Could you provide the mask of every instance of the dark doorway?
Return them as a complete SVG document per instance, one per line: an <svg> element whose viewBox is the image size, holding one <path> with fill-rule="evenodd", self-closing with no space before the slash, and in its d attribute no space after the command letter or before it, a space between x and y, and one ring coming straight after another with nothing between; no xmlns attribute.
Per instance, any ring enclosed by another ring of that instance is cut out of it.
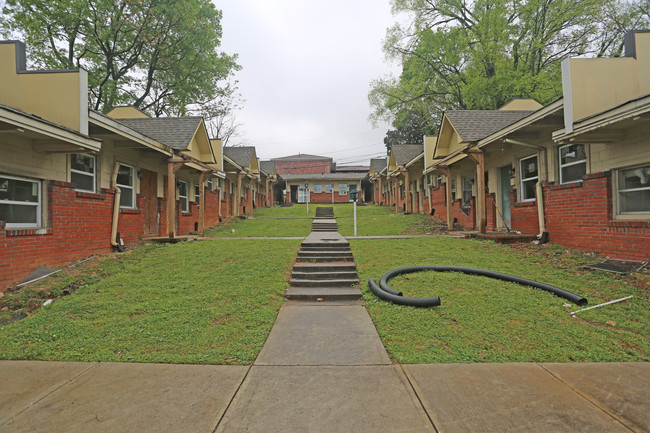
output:
<svg viewBox="0 0 650 433"><path fill-rule="evenodd" d="M291 185L290 188L290 201L293 203L297 203L298 199L298 186L296 185Z"/></svg>
<svg viewBox="0 0 650 433"><path fill-rule="evenodd" d="M157 173L145 169L141 169L142 177L140 181L140 192L143 197L144 232L145 235L158 234L157 219Z"/></svg>

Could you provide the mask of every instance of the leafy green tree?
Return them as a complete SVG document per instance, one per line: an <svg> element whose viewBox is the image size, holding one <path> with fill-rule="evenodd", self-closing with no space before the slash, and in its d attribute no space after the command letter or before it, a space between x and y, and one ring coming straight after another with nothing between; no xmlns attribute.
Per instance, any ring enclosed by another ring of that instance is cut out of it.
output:
<svg viewBox="0 0 650 433"><path fill-rule="evenodd" d="M515 98L534 98L545 105L561 96L561 60L574 56L621 55L623 33L627 30L645 27L650 23L648 0L627 1L623 0L467 0L390 0L394 14L405 13L412 18L408 25L395 25L388 30L383 50L388 58L402 63L400 78L386 77L372 81L369 99L373 112L370 119L390 121L396 130L410 129L418 125L430 133L436 129L443 111L449 109L496 109Z"/></svg>
<svg viewBox="0 0 650 433"><path fill-rule="evenodd" d="M93 108L105 112L118 105L130 104L156 115L181 115L186 113L188 105L218 100L225 90L219 86L239 69L235 55L228 55L219 51L222 30L220 22L223 14L208 0L7 0L3 12L4 17L0 23L3 33L17 35L25 40L35 67L52 68L82 68L88 71L89 78L90 100Z"/></svg>

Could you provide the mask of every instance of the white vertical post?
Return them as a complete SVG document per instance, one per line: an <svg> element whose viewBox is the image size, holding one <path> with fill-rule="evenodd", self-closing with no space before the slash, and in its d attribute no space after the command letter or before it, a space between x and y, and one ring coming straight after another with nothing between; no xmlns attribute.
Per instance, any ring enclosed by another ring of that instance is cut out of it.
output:
<svg viewBox="0 0 650 433"><path fill-rule="evenodd" d="M357 203L355 199L353 206L354 206L354 235L356 238L357 234Z"/></svg>

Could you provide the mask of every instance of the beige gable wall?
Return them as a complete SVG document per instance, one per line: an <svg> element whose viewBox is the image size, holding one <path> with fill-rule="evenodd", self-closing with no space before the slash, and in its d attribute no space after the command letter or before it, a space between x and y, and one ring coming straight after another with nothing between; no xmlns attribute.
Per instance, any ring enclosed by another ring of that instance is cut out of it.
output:
<svg viewBox="0 0 650 433"><path fill-rule="evenodd" d="M143 118L149 118L152 117L132 106L119 106L121 107L116 107L107 113L107 116L116 119Z"/></svg>
<svg viewBox="0 0 650 433"><path fill-rule="evenodd" d="M54 123L85 134L88 132L88 95L87 72L81 69L72 71L26 71L17 72L16 53L21 50L22 44L5 41L0 44L0 103L40 117Z"/></svg>
<svg viewBox="0 0 650 433"><path fill-rule="evenodd" d="M515 99L507 103L503 106L499 108L499 110L506 111L536 111L544 106L532 98L522 98L520 99Z"/></svg>
<svg viewBox="0 0 650 433"><path fill-rule="evenodd" d="M217 170L222 171L224 170L223 165L223 145L221 139L211 139L210 141L213 149L216 161L213 165Z"/></svg>
<svg viewBox="0 0 650 433"><path fill-rule="evenodd" d="M650 37L650 33L636 33L636 58L630 57L615 58L567 59L562 62L563 93L565 102L565 127L568 133L572 131L573 123L592 115L605 111L640 96L650 93Z"/></svg>
<svg viewBox="0 0 650 433"><path fill-rule="evenodd" d="M427 170L433 166L433 159L434 151L437 139L437 136L424 136L424 159L425 163L424 165L424 169Z"/></svg>

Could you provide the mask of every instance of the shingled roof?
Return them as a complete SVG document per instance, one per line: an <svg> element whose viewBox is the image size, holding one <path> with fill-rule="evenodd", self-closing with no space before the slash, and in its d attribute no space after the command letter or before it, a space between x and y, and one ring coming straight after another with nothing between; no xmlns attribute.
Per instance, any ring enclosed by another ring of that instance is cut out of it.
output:
<svg viewBox="0 0 650 433"><path fill-rule="evenodd" d="M260 170L267 174L268 175L272 175L274 171L275 165L276 165L274 161L260 161Z"/></svg>
<svg viewBox="0 0 650 433"><path fill-rule="evenodd" d="M255 146L239 146L235 147L231 146L232 147L223 147L223 154L234 162L241 167L250 167L252 159L255 154Z"/></svg>
<svg viewBox="0 0 650 433"><path fill-rule="evenodd" d="M273 157L272 161L292 161L313 160L332 160L332 158L328 157L314 155L306 154L298 154L296 155L292 155L284 157L274 158Z"/></svg>
<svg viewBox="0 0 650 433"><path fill-rule="evenodd" d="M371 168L374 173L378 173L382 171L387 166L387 162L386 158L372 158L370 162Z"/></svg>
<svg viewBox="0 0 650 433"><path fill-rule="evenodd" d="M504 128L533 113L535 111L483 110L454 110L445 112L445 115L449 120L464 142L478 141Z"/></svg>
<svg viewBox="0 0 650 433"><path fill-rule="evenodd" d="M397 165L405 165L425 151L423 145L394 145L391 150L395 156L395 161Z"/></svg>
<svg viewBox="0 0 650 433"><path fill-rule="evenodd" d="M186 150L203 118L201 117L170 117L148 118L128 118L122 119L118 118L114 120L146 136L154 139L163 144L176 150Z"/></svg>

